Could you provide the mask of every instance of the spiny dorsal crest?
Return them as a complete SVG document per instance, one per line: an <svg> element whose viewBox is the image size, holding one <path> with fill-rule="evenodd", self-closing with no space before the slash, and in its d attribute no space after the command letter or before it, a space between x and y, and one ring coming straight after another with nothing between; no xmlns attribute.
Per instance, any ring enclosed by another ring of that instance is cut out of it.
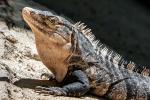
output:
<svg viewBox="0 0 150 100"><path fill-rule="evenodd" d="M96 48L96 44L98 44L100 42L97 40L97 41L95 41L95 36L92 34L91 29L88 28L86 28L86 25L84 25L84 23L78 22L74 25L77 29L81 31L81 33L83 33L86 36L86 38L88 38L88 39L92 44L94 46L94 48ZM95 44L95 43L97 43Z"/></svg>
<svg viewBox="0 0 150 100"><path fill-rule="evenodd" d="M103 44L98 40L96 40L94 35L91 31L91 29L87 28L85 24L80 22L80 21L75 24L74 25L77 29L81 31L82 35L83 33L84 35L91 43L96 51L97 55L100 55L104 57L105 59L105 56L109 56L108 60L109 58L110 60L113 56L113 62L115 63L119 63L120 59L121 61L122 56L118 54L118 53L111 49L107 46L104 44Z"/></svg>
<svg viewBox="0 0 150 100"><path fill-rule="evenodd" d="M123 59L121 55L116 52L104 44L103 44L97 40L96 41L95 36L91 31L91 29L87 28L87 26L83 23L81 23L80 21L74 24L74 25L80 32L81 30L82 35L83 33L84 35L90 42L93 46L96 51L97 55L101 55L105 57L108 56L108 57L107 61L109 59L110 61L111 57L113 59L112 63L117 64L119 65L120 61L121 63L120 65L127 68L128 70L133 71L139 73L141 73L141 75L145 76L149 76L150 74L150 70L145 68L141 71L139 72L139 69L137 68L135 63L130 61L130 62L125 65L123 65L124 60L122 63L121 60L122 59Z"/></svg>
<svg viewBox="0 0 150 100"><path fill-rule="evenodd" d="M137 73L139 73L144 76L149 76L150 74L150 70L148 68L144 67L140 70L139 66L138 68L137 65L135 63L130 61L126 66L127 69L131 71L133 71Z"/></svg>
<svg viewBox="0 0 150 100"><path fill-rule="evenodd" d="M135 63L130 61L127 65L127 69L133 71L134 70L136 66Z"/></svg>

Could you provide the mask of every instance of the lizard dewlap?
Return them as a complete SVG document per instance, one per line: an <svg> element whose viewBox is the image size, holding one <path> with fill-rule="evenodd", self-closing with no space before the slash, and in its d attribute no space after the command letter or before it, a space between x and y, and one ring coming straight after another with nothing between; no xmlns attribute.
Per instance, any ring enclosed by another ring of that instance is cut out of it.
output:
<svg viewBox="0 0 150 100"><path fill-rule="evenodd" d="M25 7L22 11L23 18L28 24L35 35L36 46L39 54L42 60L45 65L56 77L50 80L56 79L58 82L63 84L62 87L38 87L36 88L38 92L47 93L55 95L74 96L78 97L83 95L88 92L96 95L105 97L112 100L150 100L150 80L149 75L150 71L148 69L144 69L139 73L133 71L136 69L136 64L132 62L127 61L117 53L112 50L105 45L96 40L90 29L86 28L85 24L80 22L75 24L60 16L50 13L52 12L37 10L29 7Z"/></svg>

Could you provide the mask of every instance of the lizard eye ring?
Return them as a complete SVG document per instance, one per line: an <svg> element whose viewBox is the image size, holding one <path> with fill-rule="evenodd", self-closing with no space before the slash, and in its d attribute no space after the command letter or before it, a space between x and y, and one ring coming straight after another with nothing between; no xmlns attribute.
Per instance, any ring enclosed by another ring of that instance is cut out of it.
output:
<svg viewBox="0 0 150 100"><path fill-rule="evenodd" d="M30 15L34 15L35 13L34 12L30 12Z"/></svg>
<svg viewBox="0 0 150 100"><path fill-rule="evenodd" d="M58 23L59 19L53 16L51 16L50 18L49 16L49 21L53 24L54 24Z"/></svg>

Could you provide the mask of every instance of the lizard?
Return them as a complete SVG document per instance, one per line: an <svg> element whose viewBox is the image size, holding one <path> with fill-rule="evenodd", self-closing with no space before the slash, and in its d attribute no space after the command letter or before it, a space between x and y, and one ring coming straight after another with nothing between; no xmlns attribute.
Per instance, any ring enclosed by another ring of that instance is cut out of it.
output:
<svg viewBox="0 0 150 100"><path fill-rule="evenodd" d="M104 44L95 39L95 37L91 31L87 26L80 22L74 23L67 19L56 14L54 14L49 11L44 11L28 7L24 7L22 11L22 15L24 20L28 24L35 36L35 41L38 53L44 65L54 74L49 77L49 81L55 80L56 82L61 84L61 86L50 86L46 87L42 86L38 86L34 89L39 93L43 93L60 96L71 96L80 97L86 94L86 93L90 93L98 96L113 100L150 100L150 82L149 73L150 73L149 69L144 68L139 74L137 71L137 67L135 63L126 60L120 55L116 52L111 49Z"/></svg>

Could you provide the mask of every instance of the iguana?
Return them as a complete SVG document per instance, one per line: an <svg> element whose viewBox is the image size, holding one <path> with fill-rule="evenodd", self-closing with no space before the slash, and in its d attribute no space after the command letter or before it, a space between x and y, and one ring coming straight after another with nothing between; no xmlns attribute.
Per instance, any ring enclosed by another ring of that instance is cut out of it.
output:
<svg viewBox="0 0 150 100"><path fill-rule="evenodd" d="M147 69L142 70L140 74L135 71L136 65L132 62L127 61L117 53L112 50L105 45L96 40L90 29L85 27L84 23L78 22L74 24L74 23L68 20L63 17L59 16L48 11L43 11L27 7L25 7L22 11L23 18L28 24L35 35L36 46L41 59L48 69L53 73L55 77L50 76L50 81L55 80L63 86L50 87L52 86L46 87L39 86L35 88L37 92L46 93L55 95L70 96L74 96L79 97L87 93L87 92L113 100L150 100L150 85L149 70Z"/></svg>

